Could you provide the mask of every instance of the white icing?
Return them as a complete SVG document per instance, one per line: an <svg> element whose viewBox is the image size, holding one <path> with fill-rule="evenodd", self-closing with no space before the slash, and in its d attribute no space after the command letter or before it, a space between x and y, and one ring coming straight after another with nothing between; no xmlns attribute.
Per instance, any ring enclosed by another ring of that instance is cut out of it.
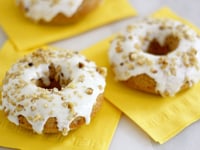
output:
<svg viewBox="0 0 200 150"><path fill-rule="evenodd" d="M183 84L186 78L191 87L195 83L197 83L200 79L200 39L196 32L184 25L179 22L165 19L160 19L160 20L149 18L149 19L137 22L130 26L125 30L120 33L122 39L118 38L114 39L111 45L109 52L109 56L110 62L114 67L113 69L115 73L117 80L123 81L128 79L132 76L136 76L142 74L146 74L155 80L157 84L156 89L161 95L165 96L166 91L170 96L175 95L180 89ZM151 54L146 52L147 48L151 40L156 39L162 45L166 37L171 34L177 36L180 40L178 47L173 51L165 55L160 56ZM193 55L193 59L195 60L195 64L188 67L184 65L183 55L185 55L189 61L191 49L195 49L197 53ZM161 69L161 65L157 63L161 57L167 60L168 64L165 69ZM129 59L129 53L134 53L135 57L134 61ZM120 45L121 49L121 52L117 52L116 48ZM159 28L164 25L167 28L160 30ZM143 61L142 65L137 63L137 61ZM171 69L175 69L175 74L170 70ZM147 37L150 39L142 41L141 39L145 39ZM129 69L130 66L134 66L134 69ZM156 70L156 73L151 71L152 70ZM151 62L150 64L147 62Z"/></svg>
<svg viewBox="0 0 200 150"><path fill-rule="evenodd" d="M96 71L97 67L94 62L89 61L83 56L74 53L69 51L61 50L48 50L46 51L40 50L26 56L15 64L12 67L7 73L4 80L4 84L2 88L2 107L4 111L9 112L8 117L9 120L17 125L19 124L17 116L23 115L32 126L33 130L38 133L42 133L45 124L48 118L53 117L57 117L57 125L60 131L69 131L70 129L69 125L76 117L81 116L85 118L87 125L90 121L90 117L92 110L93 106L96 102L97 96L104 92L105 82L105 76ZM47 72L49 73L49 66L52 62L56 66L54 67L61 66L61 71L59 76L63 79L71 79L71 82L67 86L63 86L61 90L54 88L50 90L43 88L39 87L31 81L34 79L37 80L42 77L46 83L50 83ZM62 106L65 102L69 102L73 104L73 113L70 108ZM93 90L92 94L88 94L86 91L89 87ZM21 105L25 108L19 111L18 110L17 106ZM85 65L81 68L77 65L80 63ZM27 65L31 62L34 65L32 66ZM37 119L37 116L42 117ZM82 75L85 78L81 78ZM34 56L37 54L39 56ZM31 110L34 108L36 110ZM63 77L61 74L62 71ZM102 69L105 71L103 67Z"/></svg>
<svg viewBox="0 0 200 150"><path fill-rule="evenodd" d="M47 22L52 20L57 14L61 13L69 17L73 16L81 5L83 1L84 0L16 0L17 2L17 4L22 3L27 11L25 15L30 18L31 18L36 21L42 20L47 21Z"/></svg>

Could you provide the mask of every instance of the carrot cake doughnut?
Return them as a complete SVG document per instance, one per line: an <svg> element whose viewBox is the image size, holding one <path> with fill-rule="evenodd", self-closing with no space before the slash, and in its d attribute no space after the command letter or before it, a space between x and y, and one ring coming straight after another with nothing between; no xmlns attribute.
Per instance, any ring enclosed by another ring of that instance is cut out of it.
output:
<svg viewBox="0 0 200 150"><path fill-rule="evenodd" d="M168 19L158 19L148 18L130 25L112 41L109 52L109 57L111 66L117 80L124 82L126 84L132 88L141 90L147 92L158 94L164 96L173 96L177 93L192 86L192 85L200 81L200 38L195 31L194 31L187 26L179 22Z"/></svg>
<svg viewBox="0 0 200 150"><path fill-rule="evenodd" d="M105 84L106 69L101 67L97 67L95 63L86 59L85 57L75 52L64 50L46 50L40 49L21 59L11 67L11 69L7 72L3 81L2 92L2 101L1 107L6 114L9 120L15 124L32 130L37 133L54 133L61 132L64 136L71 130L76 128L84 124L89 124L91 119L97 110L98 111L101 103L104 98L103 95Z"/></svg>
<svg viewBox="0 0 200 150"><path fill-rule="evenodd" d="M19 7L28 19L29 18L36 22L41 22L57 24L63 24L71 22L73 22L80 19L91 11L99 5L102 0L16 0Z"/></svg>

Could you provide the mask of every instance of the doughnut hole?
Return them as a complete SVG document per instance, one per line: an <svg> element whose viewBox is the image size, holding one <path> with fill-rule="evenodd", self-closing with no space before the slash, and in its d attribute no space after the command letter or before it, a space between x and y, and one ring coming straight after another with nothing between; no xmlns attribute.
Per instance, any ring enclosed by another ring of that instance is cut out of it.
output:
<svg viewBox="0 0 200 150"><path fill-rule="evenodd" d="M169 35L165 38L164 44L162 45L157 41L158 40L154 38L150 43L148 46L147 51L145 52L155 55L166 55L171 52L175 50L178 47L180 39L176 36L171 34Z"/></svg>
<svg viewBox="0 0 200 150"><path fill-rule="evenodd" d="M52 89L57 88L59 91L63 88L61 87L66 87L71 81L70 79L66 79L63 74L60 66L55 66L53 65L55 64L51 63L48 68L49 68L49 72L48 74L47 72L48 76L45 76L40 78L36 80L36 85L39 87L46 89ZM48 80L48 82L46 82L44 81Z"/></svg>

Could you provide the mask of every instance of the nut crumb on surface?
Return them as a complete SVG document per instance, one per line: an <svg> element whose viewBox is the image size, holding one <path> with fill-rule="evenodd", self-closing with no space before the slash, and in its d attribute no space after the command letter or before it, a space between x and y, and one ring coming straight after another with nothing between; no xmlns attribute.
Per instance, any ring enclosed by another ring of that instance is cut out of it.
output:
<svg viewBox="0 0 200 150"><path fill-rule="evenodd" d="M91 88L87 88L86 90L86 94L90 95L93 94L93 89Z"/></svg>

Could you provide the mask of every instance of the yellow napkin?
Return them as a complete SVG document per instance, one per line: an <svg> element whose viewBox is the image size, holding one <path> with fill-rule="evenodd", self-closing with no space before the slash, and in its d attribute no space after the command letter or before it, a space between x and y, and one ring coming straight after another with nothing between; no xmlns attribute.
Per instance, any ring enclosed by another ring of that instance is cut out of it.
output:
<svg viewBox="0 0 200 150"><path fill-rule="evenodd" d="M93 150L91 149L98 150L103 150L108 149L110 143L115 130L119 121L121 113L115 108L107 101L104 101L102 108L92 120L90 124L82 127L74 131L70 132L68 136L64 137L60 134L52 135L36 135L29 131L20 128L9 122L2 111L0 111L0 146L23 149L32 150L42 149L43 150L47 149L50 150L61 150L65 149L74 150ZM0 51L0 79L1 81L5 73L15 61L21 57L28 52L18 52L15 50L10 42L6 42L6 43ZM94 49L90 48L86 50L87 55L85 56L95 53Z"/></svg>
<svg viewBox="0 0 200 150"><path fill-rule="evenodd" d="M109 42L112 38L106 40L99 44L99 46L94 46L92 49L98 50L94 53L89 58L94 60L100 65L107 66L109 69L107 80L107 86L105 96L109 100L132 120L148 134L152 138L156 141L160 143L164 143L165 142L177 134L187 126L200 118L200 97L199 93L200 89L200 84L198 84L192 88L181 93L174 97L164 98L154 95L148 94L134 90L132 90L121 83L115 81L107 58L107 53L109 45ZM197 28L190 23L183 19L175 15L171 10L167 8L163 8L155 13L153 16L156 17L161 17L172 18L183 22L191 26L197 31Z"/></svg>
<svg viewBox="0 0 200 150"><path fill-rule="evenodd" d="M46 43L53 42L64 38L68 38L79 34L98 27L118 20L136 15L135 9L129 4L127 0L116 0L118 1L110 0L104 0L102 4L88 15L77 23L60 26L45 25L37 24L30 21L23 16L15 4L15 0L0 0L0 23L6 33L11 41L15 46L19 50L26 50L30 48L37 47Z"/></svg>

